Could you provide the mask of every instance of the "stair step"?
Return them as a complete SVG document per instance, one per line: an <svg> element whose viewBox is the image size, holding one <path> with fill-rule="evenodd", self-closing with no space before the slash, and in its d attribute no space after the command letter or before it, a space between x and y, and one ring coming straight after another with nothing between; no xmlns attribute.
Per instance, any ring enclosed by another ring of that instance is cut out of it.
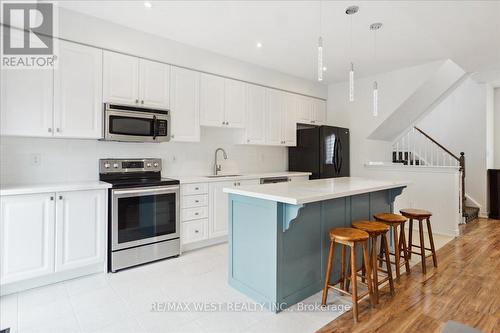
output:
<svg viewBox="0 0 500 333"><path fill-rule="evenodd" d="M464 216L466 221L464 222L468 223L478 218L479 212L479 208L470 206L465 206L464 210L463 215Z"/></svg>

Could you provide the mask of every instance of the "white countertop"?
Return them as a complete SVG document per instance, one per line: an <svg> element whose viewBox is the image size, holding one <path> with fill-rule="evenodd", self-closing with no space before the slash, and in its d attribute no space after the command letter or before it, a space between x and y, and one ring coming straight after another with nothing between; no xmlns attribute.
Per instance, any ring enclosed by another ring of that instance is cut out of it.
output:
<svg viewBox="0 0 500 333"><path fill-rule="evenodd" d="M166 177L175 179L179 180L181 184L198 183L214 182L238 180L257 179L269 177L292 177L305 176L309 176L312 174L309 172L294 172L285 171L281 172L270 172L266 173L244 174L236 176L218 177L196 176L184 176L166 175Z"/></svg>
<svg viewBox="0 0 500 333"><path fill-rule="evenodd" d="M224 193L230 193L268 200L286 203L296 205L348 196L394 188L408 185L411 182L397 181L377 180L364 178L352 177L344 177L340 178L320 179L301 182L292 182L260 185L242 186L234 188L223 188Z"/></svg>
<svg viewBox="0 0 500 333"><path fill-rule="evenodd" d="M74 191L81 190L104 189L110 188L111 184L105 182L97 181L88 181L84 182L64 182L48 183L26 184L2 184L0 188L0 196L12 195L29 194L40 193L55 192Z"/></svg>

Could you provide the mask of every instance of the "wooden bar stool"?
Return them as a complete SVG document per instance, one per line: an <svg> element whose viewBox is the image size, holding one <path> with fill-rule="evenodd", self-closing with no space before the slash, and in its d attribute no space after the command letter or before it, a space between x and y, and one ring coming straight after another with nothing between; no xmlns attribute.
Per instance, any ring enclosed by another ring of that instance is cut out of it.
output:
<svg viewBox="0 0 500 333"><path fill-rule="evenodd" d="M364 220L352 221L353 228L363 230L369 234L371 246L370 250L371 254L371 265L373 277L372 279L375 302L377 305L379 301L379 286L388 281L389 283L391 295L394 295L394 288L392 272L390 261L388 242L386 234L389 230L389 226L384 223ZM382 260L386 262L387 271L378 266L377 243L377 239L380 235L381 239L381 245L384 249L385 256ZM378 277L378 271L380 271L388 275L379 282Z"/></svg>
<svg viewBox="0 0 500 333"><path fill-rule="evenodd" d="M358 322L358 301L369 294L372 306L374 305L373 293L371 275L371 267L368 256L367 243L369 237L368 233L358 229L350 228L334 228L329 231L330 243L328 259L322 298L322 305L325 306L328 294L328 289L331 288L343 294L352 296L354 322ZM361 245L363 253L363 261L367 273L365 277L367 281L368 292L358 296L357 285L356 250L355 249L356 245ZM341 270L341 276L340 281L330 285L331 274L333 267L335 243L342 245ZM348 292L345 287L345 247L350 246L350 260L352 288L352 293ZM336 283L340 283L341 288L335 287Z"/></svg>
<svg viewBox="0 0 500 333"><path fill-rule="evenodd" d="M422 271L425 275L426 271L426 258L432 256L433 260L434 267L437 267L437 258L433 238L432 230L430 220L432 213L428 211L420 209L411 209L409 208L400 210L401 214L409 219L409 233L408 248L410 259L412 253L416 254L421 256ZM419 231L420 245L413 244L412 236L413 228L413 220L419 220ZM430 248L425 248L423 229L423 223L424 219L426 221L429 240L430 244ZM412 247L416 247L420 248L420 252L414 252ZM425 250L431 251L431 254L426 256Z"/></svg>
<svg viewBox="0 0 500 333"><path fill-rule="evenodd" d="M409 274L410 273L410 269L408 252L406 244L406 239L404 229L404 224L406 221L405 217L397 214L389 213L381 213L373 215L377 222L378 221L384 223L393 228L394 253L390 253L390 255L394 255L395 259L396 278L399 279L401 274L400 271L400 267L404 264L406 269L406 273ZM382 246L380 256L383 257L384 250ZM401 252L403 252L403 260L401 260ZM399 229L399 236L398 233L398 227Z"/></svg>

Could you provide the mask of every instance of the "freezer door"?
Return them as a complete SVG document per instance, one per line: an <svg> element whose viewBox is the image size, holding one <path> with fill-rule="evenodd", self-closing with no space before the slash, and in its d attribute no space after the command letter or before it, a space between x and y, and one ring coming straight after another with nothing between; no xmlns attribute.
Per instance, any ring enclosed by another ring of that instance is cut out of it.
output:
<svg viewBox="0 0 500 333"><path fill-rule="evenodd" d="M289 171L312 172L310 179L316 179L320 178L320 165L319 154L320 156L319 138L320 132L318 127L314 127L310 128L297 129L297 147L289 147Z"/></svg>
<svg viewBox="0 0 500 333"><path fill-rule="evenodd" d="M319 141L320 150L319 155L320 173L319 178L332 178L337 176L337 156L338 152L337 137L337 131L335 127L326 126L322 126L318 129L320 130Z"/></svg>
<svg viewBox="0 0 500 333"><path fill-rule="evenodd" d="M350 160L349 129L343 128L336 128L336 136L337 140L336 144L336 177L346 177L350 176Z"/></svg>

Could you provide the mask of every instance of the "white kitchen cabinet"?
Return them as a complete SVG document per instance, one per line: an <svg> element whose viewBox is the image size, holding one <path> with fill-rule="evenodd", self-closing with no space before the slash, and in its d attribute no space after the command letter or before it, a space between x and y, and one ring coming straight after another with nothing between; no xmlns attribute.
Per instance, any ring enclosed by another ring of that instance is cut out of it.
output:
<svg viewBox="0 0 500 333"><path fill-rule="evenodd" d="M1 197L1 207L0 236L1 240L0 263L0 285L11 283L47 275L54 271L54 225L55 221L54 214L55 201L54 194L44 193Z"/></svg>
<svg viewBox="0 0 500 333"><path fill-rule="evenodd" d="M139 98L140 104L149 107L154 107L162 109L170 109L170 66L162 63L141 59L139 61Z"/></svg>
<svg viewBox="0 0 500 333"><path fill-rule="evenodd" d="M196 220L184 222L182 224L181 240L183 245L201 241L208 239L208 219L199 219L201 220Z"/></svg>
<svg viewBox="0 0 500 333"><path fill-rule="evenodd" d="M209 224L208 237L211 238L226 236L228 232L228 194L223 192L223 188L228 187L251 185L256 185L260 183L260 179L254 179L250 180L229 181L209 183Z"/></svg>
<svg viewBox="0 0 500 333"><path fill-rule="evenodd" d="M53 69L35 69L31 70L9 69L2 68L0 78L1 93L0 100L0 107L1 119L0 123L2 135L28 136L43 137L52 137L53 133Z"/></svg>
<svg viewBox="0 0 500 333"><path fill-rule="evenodd" d="M245 124L245 99L246 101L245 83L235 80L227 79L213 75L205 74L201 74L200 81L200 111L201 125L205 126L235 128L243 128Z"/></svg>
<svg viewBox="0 0 500 333"><path fill-rule="evenodd" d="M244 143L249 144L265 144L265 136L266 106L266 89L260 86L248 84L246 91L246 126Z"/></svg>
<svg viewBox="0 0 500 333"><path fill-rule="evenodd" d="M247 84L243 82L229 79L225 79L225 101L224 105L226 126L232 128L245 128L246 101L246 88Z"/></svg>
<svg viewBox="0 0 500 333"><path fill-rule="evenodd" d="M296 112L297 118L297 123L318 125L322 125L326 124L326 102L320 99L297 95L297 108Z"/></svg>
<svg viewBox="0 0 500 333"><path fill-rule="evenodd" d="M59 50L58 65L54 73L54 136L59 137L88 138L102 138L103 107L102 102L102 50L64 41L59 41Z"/></svg>
<svg viewBox="0 0 500 333"><path fill-rule="evenodd" d="M315 124L323 125L326 124L327 116L326 101L318 99L313 99L314 105L313 109L314 111L314 115L313 119Z"/></svg>
<svg viewBox="0 0 500 333"><path fill-rule="evenodd" d="M205 74L200 74L200 124L204 126L208 126L225 127L225 123L224 104L225 100L224 87L225 85L224 78L213 75Z"/></svg>
<svg viewBox="0 0 500 333"><path fill-rule="evenodd" d="M199 114L200 100L199 92L200 84L200 73L198 72L177 67L172 67L171 72L171 137L173 141L192 141L190 142L200 141L200 112Z"/></svg>
<svg viewBox="0 0 500 333"><path fill-rule="evenodd" d="M297 106L298 108L297 97L299 96L289 93L284 93L285 103L282 115L282 122L281 124L282 128L282 132L283 144L287 146L296 146L297 139Z"/></svg>
<svg viewBox="0 0 500 333"><path fill-rule="evenodd" d="M104 51L103 58L103 90L104 102L134 105L139 103L139 61L137 57L130 56L114 52Z"/></svg>
<svg viewBox="0 0 500 333"><path fill-rule="evenodd" d="M307 181L309 180L309 176L290 176L288 180L290 181L288 182L298 182Z"/></svg>
<svg viewBox="0 0 500 333"><path fill-rule="evenodd" d="M106 215L105 211L106 199L105 191L101 190L89 190L87 191L82 191L60 192L56 193L56 229L55 272L65 271L104 262L105 256L106 228Z"/></svg>
<svg viewBox="0 0 500 333"><path fill-rule="evenodd" d="M272 89L267 89L266 108L266 139L265 143L271 145L277 145L296 146L296 99L294 94L284 92Z"/></svg>

